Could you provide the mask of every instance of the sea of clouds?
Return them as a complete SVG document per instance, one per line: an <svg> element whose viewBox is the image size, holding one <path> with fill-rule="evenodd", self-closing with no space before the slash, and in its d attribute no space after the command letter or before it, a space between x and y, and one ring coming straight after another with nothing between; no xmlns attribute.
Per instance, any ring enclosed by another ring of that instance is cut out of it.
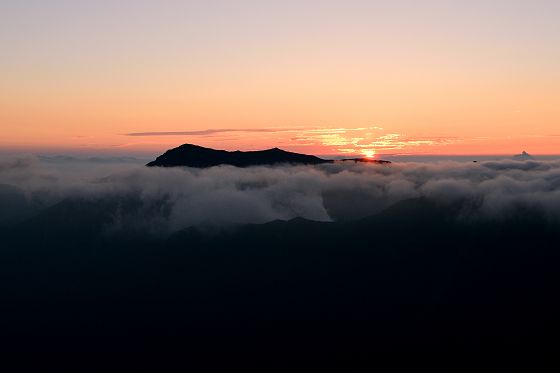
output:
<svg viewBox="0 0 560 373"><path fill-rule="evenodd" d="M346 162L316 166L287 166L238 168L226 166L203 169L181 168L149 168L130 160L67 160L47 160L32 156L0 158L0 202L4 221L9 222L11 216L17 216L23 207L14 202L14 193L18 192L28 205L43 209L69 198L90 200L134 198L140 206L131 213L122 210L114 216L115 226L124 227L133 225L138 228L166 234L190 226L223 226L284 220L300 217L320 221L337 221L357 219L374 214L402 200L419 197L426 197L446 203L458 200L476 201L474 210L469 211L469 218L486 219L503 219L520 206L538 211L552 221L560 223L560 160L504 160L473 163L448 161L425 163L394 163L386 165Z"/></svg>

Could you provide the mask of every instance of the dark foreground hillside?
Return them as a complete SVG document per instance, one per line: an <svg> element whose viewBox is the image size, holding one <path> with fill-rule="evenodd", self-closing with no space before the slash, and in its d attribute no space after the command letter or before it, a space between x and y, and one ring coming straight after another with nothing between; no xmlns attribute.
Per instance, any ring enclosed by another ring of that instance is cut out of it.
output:
<svg viewBox="0 0 560 373"><path fill-rule="evenodd" d="M191 228L165 238L144 237L136 232L103 233L102 227L111 210L111 200L97 210L83 201L66 201L2 234L0 327L4 337L16 340L46 340L45 349L61 340L77 345L121 343L124 349L142 341L158 345L169 344L180 350L199 353L271 356L305 356L365 361L385 352L525 351L556 347L560 304L556 294L560 283L559 229L545 218L525 209L502 221L467 221L456 218L463 207L459 203L443 205L424 199L406 200L372 217L347 223L321 223L299 219L214 231L203 231Z"/></svg>

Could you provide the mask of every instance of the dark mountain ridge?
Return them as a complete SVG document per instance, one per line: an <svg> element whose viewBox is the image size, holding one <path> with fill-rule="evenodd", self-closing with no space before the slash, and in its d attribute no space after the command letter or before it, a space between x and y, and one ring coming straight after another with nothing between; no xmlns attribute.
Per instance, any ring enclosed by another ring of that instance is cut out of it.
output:
<svg viewBox="0 0 560 373"><path fill-rule="evenodd" d="M524 211L517 217L494 222L462 219L469 201L448 203L422 198L400 201L372 216L352 222L318 222L302 219L247 225L216 232L190 227L168 236L150 237L147 233L131 235L103 229L117 213L135 214L139 200L115 198L108 200L66 200L0 235L0 269L3 306L0 321L4 336L44 337L100 344L123 335L123 346L140 339L178 341L178 348L187 349L192 345L212 354L281 351L283 357L293 350L319 355L338 353L367 358L376 352L441 351L481 348L490 351L528 348L538 343L554 346L560 327L557 318L560 306L554 296L560 283L557 224Z"/></svg>
<svg viewBox="0 0 560 373"><path fill-rule="evenodd" d="M278 148L274 148L260 151L235 151L217 150L203 147L191 144L185 144L167 151L153 161L147 164L148 167L175 167L179 166L199 168L204 168L222 165L229 165L237 167L266 166L283 164L300 165L314 165L330 163L334 163L336 161L323 159L315 156L286 151ZM391 162L372 160L362 158L349 159L356 162L367 162L385 164Z"/></svg>

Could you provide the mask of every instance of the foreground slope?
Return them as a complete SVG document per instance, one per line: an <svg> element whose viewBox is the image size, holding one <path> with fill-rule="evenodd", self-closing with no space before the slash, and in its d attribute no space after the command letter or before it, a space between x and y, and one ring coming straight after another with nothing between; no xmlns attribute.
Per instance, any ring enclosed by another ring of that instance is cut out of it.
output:
<svg viewBox="0 0 560 373"><path fill-rule="evenodd" d="M527 210L505 221L465 221L460 219L461 203L444 204L425 199L414 199L399 203L376 215L354 222L328 223L298 219L213 231L188 228L166 238L127 232L108 232L103 229L114 206L135 206L134 201L108 201L101 214L90 204L73 200L57 206L3 234L0 265L2 301L0 324L4 335L23 337L57 337L104 344L109 339L129 342L157 337L203 351L258 351L265 352L300 350L308 354L329 352L361 358L380 351L530 348L551 343L560 329L557 317L560 307L554 295L560 283L557 225ZM85 230L57 218L70 209L78 223L90 227Z"/></svg>

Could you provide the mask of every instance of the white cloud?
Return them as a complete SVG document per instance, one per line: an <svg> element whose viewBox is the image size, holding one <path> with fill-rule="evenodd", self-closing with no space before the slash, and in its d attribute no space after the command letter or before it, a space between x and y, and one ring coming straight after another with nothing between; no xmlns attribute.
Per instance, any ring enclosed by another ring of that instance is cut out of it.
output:
<svg viewBox="0 0 560 373"><path fill-rule="evenodd" d="M304 218L322 221L358 218L373 214L401 200L423 196L444 202L467 199L478 202L468 217L478 219L501 219L518 206L529 207L541 212L554 221L560 221L560 161L501 161L470 163L447 162L425 163L394 163L389 166L366 164L340 163L315 166L233 168L228 166L205 169L171 168L150 168L125 164L112 167L108 176L106 168L87 167L88 172L78 177L72 168L46 169L38 160L31 158L0 160L0 184L8 184L20 188L28 198L42 201L45 206L69 197L97 198L114 197L133 197L140 201L141 207L129 217L126 212L114 217L116 226L140 225L156 231L169 232L189 226L204 225L224 226L251 223L262 223L278 219Z"/></svg>

